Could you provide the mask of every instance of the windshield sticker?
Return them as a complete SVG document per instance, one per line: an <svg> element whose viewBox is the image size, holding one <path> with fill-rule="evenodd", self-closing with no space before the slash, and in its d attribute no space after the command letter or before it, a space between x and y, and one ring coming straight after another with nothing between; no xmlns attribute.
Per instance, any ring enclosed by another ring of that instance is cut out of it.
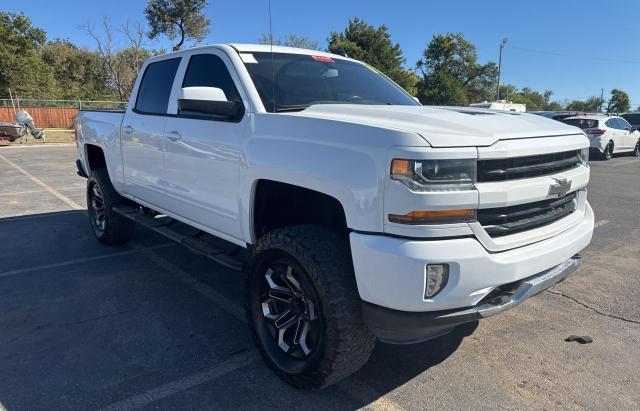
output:
<svg viewBox="0 0 640 411"><path fill-rule="evenodd" d="M315 60L320 62L333 63L334 61L331 57L325 56L312 55L311 57Z"/></svg>
<svg viewBox="0 0 640 411"><path fill-rule="evenodd" d="M253 55L253 54L244 53L240 53L240 56L242 60L245 64L258 64L258 62Z"/></svg>

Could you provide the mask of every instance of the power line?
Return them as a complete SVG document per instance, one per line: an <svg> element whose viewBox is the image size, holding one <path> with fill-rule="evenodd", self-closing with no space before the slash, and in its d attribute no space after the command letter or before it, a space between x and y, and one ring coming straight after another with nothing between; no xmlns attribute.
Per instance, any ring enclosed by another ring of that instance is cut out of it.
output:
<svg viewBox="0 0 640 411"><path fill-rule="evenodd" d="M640 64L640 60L631 60L615 59L600 57L587 56L568 54L549 51L536 50L514 46L510 46L510 49L513 49L526 52L542 54L573 58L579 59L599 61L608 62L623 63L628 64Z"/></svg>

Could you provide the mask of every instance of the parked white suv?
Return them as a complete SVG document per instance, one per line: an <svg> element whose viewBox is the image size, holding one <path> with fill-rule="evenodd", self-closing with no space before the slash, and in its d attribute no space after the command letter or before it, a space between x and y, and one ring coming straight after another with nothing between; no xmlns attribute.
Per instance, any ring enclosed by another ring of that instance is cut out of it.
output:
<svg viewBox="0 0 640 411"><path fill-rule="evenodd" d="M586 115L566 118L561 122L581 128L585 132L589 138L592 151L596 152L602 160L609 160L613 154L622 153L631 153L635 156L640 156L640 132L623 118L618 116L600 115Z"/></svg>
<svg viewBox="0 0 640 411"><path fill-rule="evenodd" d="M581 130L540 116L463 107L424 107L376 69L358 61L324 52L276 47L233 44L202 47L150 58L142 67L125 112L81 111L78 117L79 174L86 175L89 220L98 240L109 245L129 240L136 221L229 268L247 271L247 316L250 329L267 364L286 381L299 388L320 388L350 375L367 361L377 339L393 343L414 343L445 334L458 325L504 312L565 278L580 265L579 253L591 240L595 218L587 200L589 142Z"/></svg>

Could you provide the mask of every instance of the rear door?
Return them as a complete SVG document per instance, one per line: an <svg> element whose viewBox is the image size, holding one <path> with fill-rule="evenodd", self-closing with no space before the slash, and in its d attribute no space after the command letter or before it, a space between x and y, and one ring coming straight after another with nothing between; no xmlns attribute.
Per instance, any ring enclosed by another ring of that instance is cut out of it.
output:
<svg viewBox="0 0 640 411"><path fill-rule="evenodd" d="M165 126L165 172L167 199L170 203L167 210L178 216L181 216L212 233L231 241L241 239L238 190L241 156L245 133L249 125L245 95L231 62L223 51L211 49L204 51L194 51L185 56L180 72L185 72L180 84L175 87L177 91L184 87L203 86L221 88L229 101L237 101L245 107L243 117L238 121L223 120L213 117L185 115L178 112L176 101L172 101L170 107L171 115Z"/></svg>
<svg viewBox="0 0 640 411"><path fill-rule="evenodd" d="M164 188L162 182L164 171L163 137L165 124L167 119L167 110L173 84L181 59L177 57L156 61L147 64L137 87L137 95L132 97L122 122L121 137L121 145L124 169L123 173L125 184L125 192L149 204L162 207L164 202Z"/></svg>
<svg viewBox="0 0 640 411"><path fill-rule="evenodd" d="M635 146L635 142L636 138L632 133L631 130L631 126L626 120L622 118L618 118L618 123L619 123L622 130L624 131L625 149L631 149Z"/></svg>
<svg viewBox="0 0 640 411"><path fill-rule="evenodd" d="M610 118L604 123L608 128L608 132L606 136L613 142L614 148L613 152L618 152L618 151L626 149L626 143L625 134L624 130L621 130L621 124L619 123L617 118Z"/></svg>

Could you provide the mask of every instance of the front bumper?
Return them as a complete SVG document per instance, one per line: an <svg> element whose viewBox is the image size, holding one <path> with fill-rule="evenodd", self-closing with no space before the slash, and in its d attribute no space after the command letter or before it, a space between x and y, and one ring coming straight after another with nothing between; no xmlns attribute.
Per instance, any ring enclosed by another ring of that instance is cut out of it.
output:
<svg viewBox="0 0 640 411"><path fill-rule="evenodd" d="M479 312L488 313L485 309L478 311L478 305L505 285L516 285L525 280L539 277L564 264L582 251L590 243L594 225L594 216L591 207L586 203L583 218L573 226L544 240L504 251L490 252L474 237L431 240L417 240L379 235L350 233L351 249L358 290L366 311L370 309L379 312L387 310L400 312L407 317L423 318L419 321L437 323L444 313L458 312L457 318L465 322L482 317ZM426 264L449 263L449 276L447 284L435 297L425 299L425 288ZM491 307L497 313L518 304L523 297L500 308ZM383 339L392 340L387 334ZM525 296L533 295L530 290ZM473 311L465 312L471 306ZM445 328L450 329L448 321Z"/></svg>
<svg viewBox="0 0 640 411"><path fill-rule="evenodd" d="M431 312L408 312L389 309L369 303L363 303L363 319L371 331L381 340L389 343L400 344L411 344L434 338L449 332L459 325L495 315L514 307L528 298L536 295L557 283L562 281L580 265L580 257L576 255L555 267L540 274L496 289L476 306L458 310L451 310Z"/></svg>

